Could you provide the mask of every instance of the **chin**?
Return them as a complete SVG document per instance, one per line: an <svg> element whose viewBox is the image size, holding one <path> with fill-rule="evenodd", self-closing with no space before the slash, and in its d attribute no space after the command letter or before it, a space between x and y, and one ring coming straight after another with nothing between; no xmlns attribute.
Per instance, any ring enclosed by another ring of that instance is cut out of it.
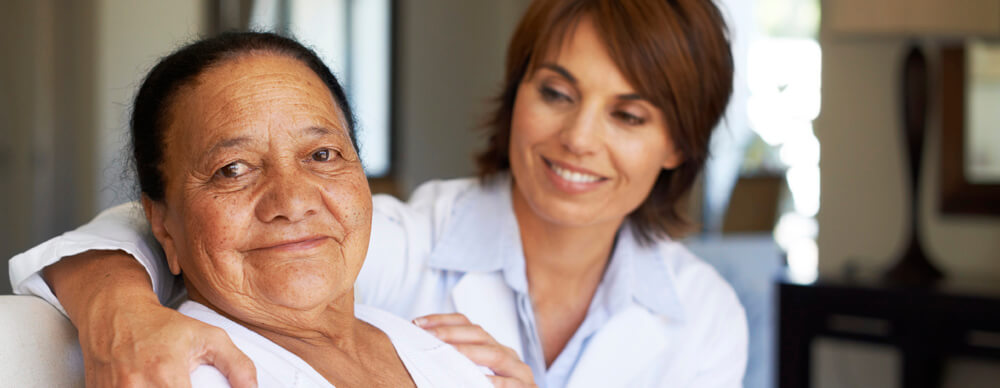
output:
<svg viewBox="0 0 1000 388"><path fill-rule="evenodd" d="M300 271L288 271L278 274L269 274L266 279L261 279L253 289L257 291L262 299L266 300L271 304L295 310L308 310L327 305L339 299L345 294L351 294L350 284L343 286L338 286L341 282L331 274L323 274L327 271L312 271L304 269Z"/></svg>
<svg viewBox="0 0 1000 388"><path fill-rule="evenodd" d="M577 227L588 226L600 223L598 215L593 213L597 206L592 204L584 203L578 203L556 198L548 197L538 201L533 201L528 198L529 205L538 217L552 224L568 227Z"/></svg>

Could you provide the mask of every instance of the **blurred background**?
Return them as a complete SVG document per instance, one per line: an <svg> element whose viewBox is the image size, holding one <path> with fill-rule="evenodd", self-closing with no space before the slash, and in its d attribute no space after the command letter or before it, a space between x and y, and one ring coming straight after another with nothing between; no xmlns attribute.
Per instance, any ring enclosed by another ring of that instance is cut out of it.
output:
<svg viewBox="0 0 1000 388"><path fill-rule="evenodd" d="M730 109L713 140L711 161L691 199L690 216L697 226L685 243L732 282L747 309L752 335L746 387L803 386L796 372L816 387L917 387L906 375L913 350L897 340L894 317L809 310L811 290L884 287L877 276L905 256L911 240L911 198L917 198L916 229L924 254L946 275L948 295L985 300L994 320L975 327L982 352L954 352L938 357L941 387L995 387L1000 375L1000 307L990 285L1000 285L1000 168L1000 53L1000 0L717 0L728 18L736 64L735 89ZM0 270L6 274L6 258L81 224L106 207L136 198L123 153L131 98L146 71L161 55L198 36L226 30L254 28L289 33L315 49L344 83L360 118L362 156L374 191L406 197L420 182L473 175L472 155L486 144L479 128L500 86L506 43L529 0L34 0L0 1L0 215ZM911 194L901 95L904 58L915 47L926 57L927 101L917 195ZM947 75L945 51L958 48L970 58L962 76ZM965 105L945 108L949 81L969 100ZM784 295L805 294L796 306L779 299L779 284ZM782 371L779 360L792 356L807 360ZM796 341L805 341L805 353L782 350ZM919 284L921 296L946 288ZM954 108L964 120L954 124L947 111ZM795 316L833 314L816 322ZM6 277L0 280L0 294L11 293Z"/></svg>

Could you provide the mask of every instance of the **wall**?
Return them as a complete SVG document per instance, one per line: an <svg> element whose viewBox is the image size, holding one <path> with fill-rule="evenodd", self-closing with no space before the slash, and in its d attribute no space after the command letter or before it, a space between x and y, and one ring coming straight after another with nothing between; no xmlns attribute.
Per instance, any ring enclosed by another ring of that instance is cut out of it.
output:
<svg viewBox="0 0 1000 388"><path fill-rule="evenodd" d="M118 0L83 0L75 1L39 0L5 2L0 17L0 41L2 45L0 71L0 182L4 182L0 196L0 272L7 274L7 258L90 219L97 211L132 196L132 183L122 180L125 169L122 156L130 101L141 77L159 56L202 31L205 3L195 0L165 2ZM5 275L0 282L0 295L11 291Z"/></svg>
<svg viewBox="0 0 1000 388"><path fill-rule="evenodd" d="M821 275L840 274L846 263L853 261L864 270L879 271L892 263L905 247L909 204L904 150L902 143L899 93L901 64L909 42L902 38L865 38L837 36L824 29L820 41L823 52L822 112L815 125L821 148L821 209L818 217L820 232L818 239ZM1000 279L1000 217L965 217L942 215L937 210L940 154L938 105L932 103L924 157L921 190L921 231L926 250L946 273L958 276L973 276ZM937 79L937 44L930 42L924 44L933 80ZM932 98L937 86L932 81Z"/></svg>
<svg viewBox="0 0 1000 388"><path fill-rule="evenodd" d="M144 74L150 69L157 59L183 43L198 37L202 32L206 23L206 3L198 0L162 1L96 0L98 26L97 30L96 61L97 66L94 98L97 104L97 175L96 187L98 194L96 208L101 209L134 198L134 185L131 179L125 179L127 157L122 151L126 144L129 109L136 90Z"/></svg>
<svg viewBox="0 0 1000 388"><path fill-rule="evenodd" d="M0 55L4 58L0 63L0 179L2 186L0 198L0 257L6 258L90 217L93 206L92 169L74 167L93 165L93 94L93 12L88 1L63 2L41 0L30 2L6 2L0 16ZM0 295L10 291L5 275L0 282ZM7 274L7 261L2 259L0 271Z"/></svg>
<svg viewBox="0 0 1000 388"><path fill-rule="evenodd" d="M477 128L491 108L490 100L500 89L506 45L518 19L529 1L525 0L481 1L453 0L399 1L397 20L398 56L396 74L398 98L396 107L397 159L396 167L402 196L407 196L418 184L430 179L468 176L476 172L471 155L485 146L485 138Z"/></svg>
<svg viewBox="0 0 1000 388"><path fill-rule="evenodd" d="M31 81L33 77L24 75L32 74L34 55L31 48L35 46L31 33L26 37L19 37L18 30L29 29L38 11L37 3L17 2L5 8L0 15L0 40L4 58L0 63L0 90L6 91L0 94L0 182L4 183L0 195L0 209L5 215L0 222L4 233L0 233L0 254L11 254L19 246L18 242L30 239L24 223L28 218L28 207L23 205L29 203L31 182L28 168L30 157L28 153L29 148L22 145L31 143L30 132L17 130L34 125L34 119L30 103L35 89ZM9 292L9 286L6 280L0 282L0 294ZM7 264L4 260L0 266L6 275Z"/></svg>

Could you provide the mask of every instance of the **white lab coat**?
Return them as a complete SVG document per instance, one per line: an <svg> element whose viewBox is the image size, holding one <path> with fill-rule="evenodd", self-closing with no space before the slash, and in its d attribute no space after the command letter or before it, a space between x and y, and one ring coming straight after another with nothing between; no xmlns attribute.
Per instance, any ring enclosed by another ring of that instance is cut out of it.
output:
<svg viewBox="0 0 1000 388"><path fill-rule="evenodd" d="M517 231L495 229L503 217L513 217L509 208L492 209L490 199L479 201L484 191L509 191L509 183L501 181L495 188L484 188L473 179L425 183L415 192L407 204L390 197L376 197L376 213L369 256L357 285L360 300L409 318L431 313L459 312L481 326L499 342L515 350L524 359L525 338L520 329L516 296L501 272L486 264L471 271L458 274L434 263L438 257L456 254L462 257L505 250L503 246L489 245L503 234ZM674 241L661 241L649 248L658 254L668 272L661 281L672 284L681 317L657 314L635 301L612 317L586 345L567 383L566 387L740 387L746 363L747 333L745 313L734 292L715 270ZM491 236L489 240L447 241L457 233L455 227L476 228L469 236ZM474 222L461 221L470 212L488 212ZM627 237L618 241L616 251L631 243Z"/></svg>

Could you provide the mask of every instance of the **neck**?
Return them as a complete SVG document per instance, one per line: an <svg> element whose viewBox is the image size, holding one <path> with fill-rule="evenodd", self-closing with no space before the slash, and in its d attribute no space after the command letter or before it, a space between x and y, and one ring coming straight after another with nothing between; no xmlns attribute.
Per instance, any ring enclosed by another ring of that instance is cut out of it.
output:
<svg viewBox="0 0 1000 388"><path fill-rule="evenodd" d="M555 299L563 299L560 294L579 294L581 290L594 290L599 283L609 260L617 231L622 221L582 226L568 226L555 223L541 217L534 211L520 193L516 187L512 185L512 199L514 211L518 224L523 247L526 265L526 276L534 299L547 298L551 296Z"/></svg>
<svg viewBox="0 0 1000 388"><path fill-rule="evenodd" d="M268 339L302 359L333 385L357 387L375 386L412 387L413 383L388 336L377 328L355 317L353 292L352 288L341 297L328 304L309 310L292 309L275 305L261 306L244 304L232 309L239 317L228 314L223 309L213 305L195 290L191 295L192 300L198 301Z"/></svg>
<svg viewBox="0 0 1000 388"><path fill-rule="evenodd" d="M358 350L358 339L367 325L354 316L353 290L338 300L310 311L305 311L273 306L256 306L252 302L237 309L239 313L233 315L211 302L188 283L189 298L208 307L229 319L255 332L297 355L308 362L324 352L335 351L344 356L357 359L363 355Z"/></svg>

